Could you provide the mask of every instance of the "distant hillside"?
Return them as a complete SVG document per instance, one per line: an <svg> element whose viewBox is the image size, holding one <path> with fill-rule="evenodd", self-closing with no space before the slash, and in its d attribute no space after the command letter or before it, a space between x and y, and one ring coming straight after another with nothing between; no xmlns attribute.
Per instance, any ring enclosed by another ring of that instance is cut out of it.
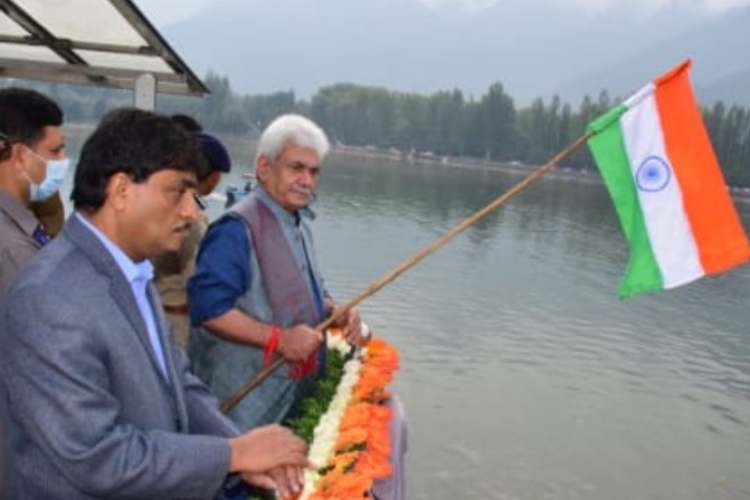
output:
<svg viewBox="0 0 750 500"><path fill-rule="evenodd" d="M210 69L229 76L235 88L242 93L267 93L294 89L298 96L306 98L323 86L338 82L381 86L396 90L426 93L459 87L466 95L481 96L493 82L501 82L521 106L538 96L551 97L554 86L601 67L601 61L615 61L684 30L700 18L688 9L665 9L654 15L635 15L627 8L592 15L559 0L504 0L481 12L465 13L446 9L436 11L415 0L238 0L216 2L188 20L162 28L167 37L201 75ZM581 93L613 83L607 78L598 83L579 82L576 91Z"/></svg>
<svg viewBox="0 0 750 500"><path fill-rule="evenodd" d="M687 57L692 58L694 63L691 75L703 104L708 104L720 98L729 103L750 103L750 87L748 78L750 68L750 8L732 10L722 17L710 19L665 40L633 53L627 57L614 59L600 69L573 80L555 89L565 99L576 103L587 93L596 96L600 90L606 88L611 95L627 96L645 83ZM634 32L633 37L641 36Z"/></svg>
<svg viewBox="0 0 750 500"><path fill-rule="evenodd" d="M705 104L710 104L716 101L722 101L726 103L733 103L744 106L750 106L750 68L719 79L708 85L704 86L699 86L696 91L701 102Z"/></svg>

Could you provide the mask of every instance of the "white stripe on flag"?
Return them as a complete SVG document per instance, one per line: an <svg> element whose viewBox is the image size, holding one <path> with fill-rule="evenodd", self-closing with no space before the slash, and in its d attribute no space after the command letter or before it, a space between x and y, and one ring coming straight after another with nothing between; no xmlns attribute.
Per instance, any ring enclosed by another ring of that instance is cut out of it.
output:
<svg viewBox="0 0 750 500"><path fill-rule="evenodd" d="M652 86L650 95L639 93L639 99L633 102L634 106L624 113L620 120L624 141L652 249L662 275L664 288L674 288L699 278L705 274L699 259L696 243L683 206L682 193L667 154L655 97Z"/></svg>

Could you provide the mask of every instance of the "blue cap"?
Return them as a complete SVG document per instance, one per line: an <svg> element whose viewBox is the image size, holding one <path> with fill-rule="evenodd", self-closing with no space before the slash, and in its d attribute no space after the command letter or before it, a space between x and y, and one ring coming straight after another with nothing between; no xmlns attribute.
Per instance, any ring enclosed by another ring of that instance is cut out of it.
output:
<svg viewBox="0 0 750 500"><path fill-rule="evenodd" d="M201 150L211 169L220 171L226 173L230 172L231 168L231 160L228 152L226 148L218 138L203 132L194 134L198 140Z"/></svg>

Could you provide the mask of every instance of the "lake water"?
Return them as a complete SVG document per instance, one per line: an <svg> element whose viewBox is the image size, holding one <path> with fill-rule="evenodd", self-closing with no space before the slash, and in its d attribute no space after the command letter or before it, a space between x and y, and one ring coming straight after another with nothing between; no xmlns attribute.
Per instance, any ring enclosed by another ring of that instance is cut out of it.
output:
<svg viewBox="0 0 750 500"><path fill-rule="evenodd" d="M403 357L396 387L410 414L409 488L411 499L508 499L663 500L750 499L750 266L659 294L619 302L615 292L626 263L627 249L607 194L597 181L550 176L532 187L360 306L368 324L399 348ZM518 175L491 170L457 168L334 157L324 166L314 226L319 256L331 293L342 303L521 179ZM250 161L250 146L240 141L229 141L237 169L225 183L239 183L239 170ZM750 227L750 205L738 204L746 227ZM211 203L211 215L219 213L221 204Z"/></svg>
<svg viewBox="0 0 750 500"><path fill-rule="evenodd" d="M541 181L362 305L363 317L402 351L402 366L397 385L410 417L410 498L423 499L491 498L496 499L750 499L750 266L657 295L619 301L615 292L628 252L609 199L601 183L551 177ZM485 170L467 170L341 158L328 163L320 190L316 232L319 254L332 293L344 301L520 180L520 176ZM750 228L750 207L740 205L746 225Z"/></svg>

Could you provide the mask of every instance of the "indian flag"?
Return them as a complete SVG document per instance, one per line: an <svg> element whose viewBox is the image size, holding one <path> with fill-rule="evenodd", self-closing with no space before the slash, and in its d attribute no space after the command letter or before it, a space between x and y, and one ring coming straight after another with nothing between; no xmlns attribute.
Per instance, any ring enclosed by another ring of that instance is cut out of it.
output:
<svg viewBox="0 0 750 500"><path fill-rule="evenodd" d="M750 259L750 246L729 194L691 89L688 73L690 64L688 60L646 86L622 104L589 124L588 131L592 135L588 143L614 204L630 249L629 263L619 289L620 298L625 298L641 293L677 287L704 276L723 272Z"/></svg>

